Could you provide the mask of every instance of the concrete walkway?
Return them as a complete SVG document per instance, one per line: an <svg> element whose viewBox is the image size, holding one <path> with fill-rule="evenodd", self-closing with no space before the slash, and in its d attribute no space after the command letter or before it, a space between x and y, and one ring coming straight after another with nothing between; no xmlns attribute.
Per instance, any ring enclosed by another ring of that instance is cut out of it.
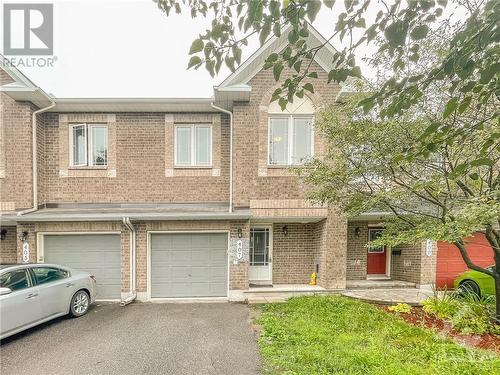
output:
<svg viewBox="0 0 500 375"><path fill-rule="evenodd" d="M406 303L412 306L420 306L428 298L433 295L432 291L428 289L406 288L396 289L398 288L390 288L388 289L365 289L347 290L341 293L341 294L345 296L362 300L369 302L387 305L391 305L399 303Z"/></svg>

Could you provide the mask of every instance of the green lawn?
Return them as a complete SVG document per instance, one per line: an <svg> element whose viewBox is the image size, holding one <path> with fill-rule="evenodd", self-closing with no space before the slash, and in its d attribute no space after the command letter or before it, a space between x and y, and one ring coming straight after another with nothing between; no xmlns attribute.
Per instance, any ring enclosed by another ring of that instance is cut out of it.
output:
<svg viewBox="0 0 500 375"><path fill-rule="evenodd" d="M492 352L463 347L450 341L444 341L432 331L413 326L369 304L338 296L292 298L286 303L265 305L257 322L262 328L259 343L265 366L265 373L272 374L406 374L500 374L500 357Z"/></svg>

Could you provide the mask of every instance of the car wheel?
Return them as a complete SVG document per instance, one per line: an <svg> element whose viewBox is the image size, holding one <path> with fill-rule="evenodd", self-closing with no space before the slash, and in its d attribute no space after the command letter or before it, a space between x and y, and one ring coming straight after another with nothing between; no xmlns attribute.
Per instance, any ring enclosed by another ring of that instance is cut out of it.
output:
<svg viewBox="0 0 500 375"><path fill-rule="evenodd" d="M90 304L90 300L89 295L85 290L81 290L76 292L73 296L71 300L70 309L70 315L74 317L79 317L87 313L89 309Z"/></svg>
<svg viewBox="0 0 500 375"><path fill-rule="evenodd" d="M478 297L480 297L481 294L480 289L477 283L472 280L465 280L460 283L459 287L459 291L460 295L472 294Z"/></svg>

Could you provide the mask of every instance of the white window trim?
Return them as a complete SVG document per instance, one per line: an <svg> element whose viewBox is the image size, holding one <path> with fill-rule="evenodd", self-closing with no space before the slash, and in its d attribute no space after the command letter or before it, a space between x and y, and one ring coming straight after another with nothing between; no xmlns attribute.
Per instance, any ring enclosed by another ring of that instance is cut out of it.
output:
<svg viewBox="0 0 500 375"><path fill-rule="evenodd" d="M213 146L212 142L213 138L213 127L209 124L193 124L191 125L182 124L174 126L174 166L182 168L212 168L213 150ZM210 147L209 154L209 163L205 164L196 164L196 128L209 128L209 143ZM177 128L187 128L191 129L190 137L191 147L190 163L179 163L177 150L178 144L178 135Z"/></svg>
<svg viewBox="0 0 500 375"><path fill-rule="evenodd" d="M375 249L370 246L368 246L368 253L373 254L381 254L385 253L386 247L387 246L382 246L379 248L377 248ZM371 242L371 233L376 232L382 231L384 229L380 228L369 228L368 231L368 242Z"/></svg>
<svg viewBox="0 0 500 375"><path fill-rule="evenodd" d="M109 129L107 124L98 123L100 124L77 123L79 124L71 124L69 127L69 145L70 167L90 167L105 168L108 166L109 150ZM92 152L92 141L93 143L91 128L106 128L106 149L107 151L106 164L100 165L94 165L92 158L89 158ZM75 164L74 159L74 153L73 132L75 127L83 126L84 130L85 144L84 152L85 151L84 163L80 164Z"/></svg>
<svg viewBox="0 0 500 375"><path fill-rule="evenodd" d="M314 116L305 114L292 114L288 115L268 115L268 143L267 148L268 154L267 163L268 167L298 166L303 164L293 162L293 158L294 146L293 142L294 138L293 129L293 118L306 118L311 119L311 157L314 157ZM288 160L286 164L271 163L271 119L287 119L287 129L288 143L287 158Z"/></svg>

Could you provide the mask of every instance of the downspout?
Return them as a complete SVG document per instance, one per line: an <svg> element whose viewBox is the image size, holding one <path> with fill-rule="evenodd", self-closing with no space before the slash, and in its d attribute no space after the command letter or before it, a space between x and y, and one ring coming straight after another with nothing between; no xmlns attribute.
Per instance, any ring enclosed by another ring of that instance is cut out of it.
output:
<svg viewBox="0 0 500 375"><path fill-rule="evenodd" d="M37 110L32 113L32 153L33 187L33 207L29 209L19 212L18 215L23 215L38 210L38 191L37 193L38 185L37 160L37 115L53 108L57 104L53 101L51 101L51 104L47 107Z"/></svg>
<svg viewBox="0 0 500 375"><path fill-rule="evenodd" d="M229 169L229 203L228 212L233 212L233 113L226 109L220 107L211 102L210 105L213 108L224 113L228 114L230 119L230 148Z"/></svg>
<svg viewBox="0 0 500 375"><path fill-rule="evenodd" d="M125 306L129 304L135 300L137 295L136 290L136 232L135 228L131 222L129 217L123 217L123 224L129 229L130 233L130 260L131 264L130 275L130 296L120 302L120 306Z"/></svg>

